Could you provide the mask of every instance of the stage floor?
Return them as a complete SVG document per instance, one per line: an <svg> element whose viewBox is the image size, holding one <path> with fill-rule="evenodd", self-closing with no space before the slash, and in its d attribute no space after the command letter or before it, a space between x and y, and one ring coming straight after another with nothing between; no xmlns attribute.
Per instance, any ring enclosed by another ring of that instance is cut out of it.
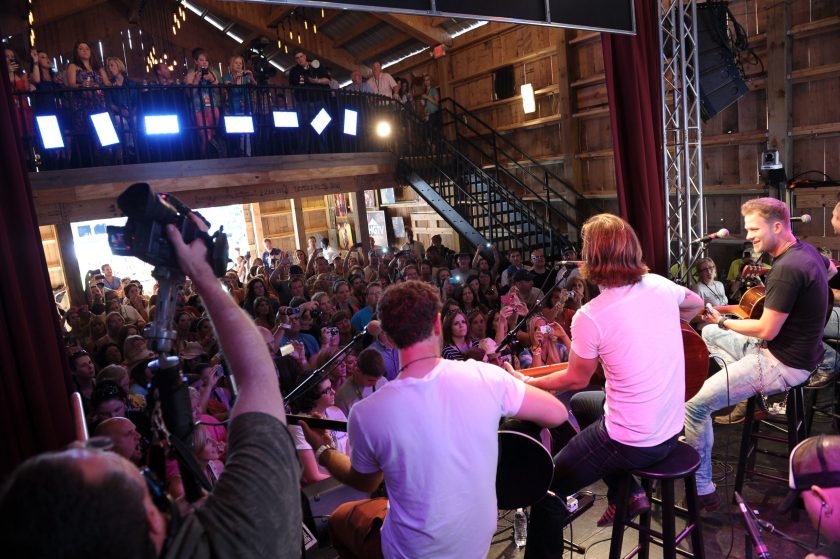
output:
<svg viewBox="0 0 840 559"><path fill-rule="evenodd" d="M742 425L716 425L715 432L714 476L722 502L721 508L713 513L704 513L702 526L706 557L710 559L743 558L747 556L745 545L746 532L739 510L731 504ZM795 514L780 514L776 509L787 494L786 484L755 478L748 479L744 486L743 497L752 508L759 510L761 518L771 523L779 530L811 546L815 544L816 531L811 527L804 509L798 509ZM593 506L574 521L571 530L567 526L564 536L583 548L585 553L574 553L567 549L562 557L569 559L606 559L609 553L611 528L597 528L596 523L606 508L606 487L601 481L586 488L597 496ZM514 546L512 531L513 511L500 511L498 526L487 559L510 559L524 557L524 548L518 549ZM807 554L805 550L774 535L762 531L762 536L772 556L793 559L803 557ZM758 465L787 472L787 463L781 456L758 454ZM331 548L311 550L306 559L332 559L338 556ZM631 529L625 534L622 557L637 543L637 533ZM812 434L833 432L833 426L817 417ZM786 448L779 444L762 442L762 448L782 454L786 453ZM661 516L658 507L654 506L653 525L660 527ZM662 557L661 549L651 546L651 558ZM678 482L676 490L678 498L682 498L683 488ZM684 527L684 521L677 519L677 531ZM690 550L690 545L686 541L680 547ZM771 429L763 425L763 431Z"/></svg>

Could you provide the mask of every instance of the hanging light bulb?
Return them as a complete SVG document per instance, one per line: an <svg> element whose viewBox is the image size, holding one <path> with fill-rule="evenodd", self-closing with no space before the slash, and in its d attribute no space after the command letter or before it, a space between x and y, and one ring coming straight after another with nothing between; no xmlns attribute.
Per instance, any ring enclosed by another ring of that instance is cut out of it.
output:
<svg viewBox="0 0 840 559"><path fill-rule="evenodd" d="M316 34L317 34L317 25L315 24L313 24L313 33Z"/></svg>
<svg viewBox="0 0 840 559"><path fill-rule="evenodd" d="M149 73L150 72L150 68L148 64L147 64L145 68L146 73Z"/></svg>
<svg viewBox="0 0 840 559"><path fill-rule="evenodd" d="M287 54L288 54L289 50L288 49L288 45L284 45L284 53Z"/></svg>
<svg viewBox="0 0 840 559"><path fill-rule="evenodd" d="M304 26L307 31L308 29L308 20L304 19Z"/></svg>
<svg viewBox="0 0 840 559"><path fill-rule="evenodd" d="M301 36L302 35L298 34L297 39L298 44L301 44Z"/></svg>
<svg viewBox="0 0 840 559"><path fill-rule="evenodd" d="M177 23L178 17L174 12L173 15L173 21Z"/></svg>
<svg viewBox="0 0 840 559"><path fill-rule="evenodd" d="M177 60L173 60L172 64L173 66L177 66L178 63Z"/></svg>
<svg viewBox="0 0 840 559"><path fill-rule="evenodd" d="M163 54L163 59L166 60L168 59L168 54L166 53Z"/></svg>
<svg viewBox="0 0 840 559"><path fill-rule="evenodd" d="M294 39L293 32L290 28L289 33L289 39L292 40Z"/></svg>
<svg viewBox="0 0 840 559"><path fill-rule="evenodd" d="M282 47L282 42L279 38L277 41L277 45L278 49L281 49Z"/></svg>
<svg viewBox="0 0 840 559"><path fill-rule="evenodd" d="M321 17L324 18L325 16L325 12L323 8L321 10Z"/></svg>
<svg viewBox="0 0 840 559"><path fill-rule="evenodd" d="M177 34L177 30L175 25L173 25L172 28L172 32L173 36Z"/></svg>

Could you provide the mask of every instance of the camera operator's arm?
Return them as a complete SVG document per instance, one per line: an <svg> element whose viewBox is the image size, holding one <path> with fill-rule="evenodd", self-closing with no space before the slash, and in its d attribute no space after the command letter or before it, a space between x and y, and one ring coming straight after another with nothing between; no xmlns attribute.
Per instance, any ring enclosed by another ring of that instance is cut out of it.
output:
<svg viewBox="0 0 840 559"><path fill-rule="evenodd" d="M273 416L285 424L285 413L273 363L266 346L254 323L223 289L207 261L207 248L203 240L197 239L189 245L185 245L177 229L171 225L167 225L167 235L175 249L182 272L190 277L202 298L215 328L219 342L239 387L239 397L231 413L231 419L246 412L260 412ZM202 229L207 228L197 217L191 216Z"/></svg>

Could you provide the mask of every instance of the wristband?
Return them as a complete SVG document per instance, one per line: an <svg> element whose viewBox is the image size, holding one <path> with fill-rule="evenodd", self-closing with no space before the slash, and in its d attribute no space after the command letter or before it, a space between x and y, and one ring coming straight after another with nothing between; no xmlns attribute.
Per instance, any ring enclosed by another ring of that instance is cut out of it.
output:
<svg viewBox="0 0 840 559"><path fill-rule="evenodd" d="M724 330L728 330L728 328L724 324L727 319L726 317L721 317L718 322L719 329L720 328Z"/></svg>
<svg viewBox="0 0 840 559"><path fill-rule="evenodd" d="M320 464L319 460L321 456L325 451L330 450L335 450L335 446L332 444L324 444L317 449L315 453L315 457L316 463Z"/></svg>

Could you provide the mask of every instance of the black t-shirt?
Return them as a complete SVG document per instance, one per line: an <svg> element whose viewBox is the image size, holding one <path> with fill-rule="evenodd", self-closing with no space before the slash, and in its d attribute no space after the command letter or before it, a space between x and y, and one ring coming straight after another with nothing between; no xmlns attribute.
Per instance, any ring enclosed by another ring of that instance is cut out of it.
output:
<svg viewBox="0 0 840 559"><path fill-rule="evenodd" d="M289 73L289 83L291 87L304 87L325 89L329 89L329 84L312 84L308 82L307 78L323 78L328 76L319 68L315 68L310 65L306 68L303 67L298 64L293 67Z"/></svg>
<svg viewBox="0 0 840 559"><path fill-rule="evenodd" d="M166 553L166 558L255 557L288 558L300 557L302 538L302 515L299 490L300 467L293 441L285 426L274 417L261 413L245 413L235 418L231 425L226 466L206 503L187 519Z"/></svg>
<svg viewBox="0 0 840 559"><path fill-rule="evenodd" d="M788 315L777 336L767 344L771 353L784 364L790 367L808 370L813 369L821 360L824 352L822 338L828 304L827 260L811 245L798 240L795 244L774 260L773 265L767 276L765 307Z"/></svg>
<svg viewBox="0 0 840 559"><path fill-rule="evenodd" d="M556 272L554 269L547 266L543 272L539 273L532 269L531 274L533 278L533 285L541 290L547 291L553 285L556 280Z"/></svg>

